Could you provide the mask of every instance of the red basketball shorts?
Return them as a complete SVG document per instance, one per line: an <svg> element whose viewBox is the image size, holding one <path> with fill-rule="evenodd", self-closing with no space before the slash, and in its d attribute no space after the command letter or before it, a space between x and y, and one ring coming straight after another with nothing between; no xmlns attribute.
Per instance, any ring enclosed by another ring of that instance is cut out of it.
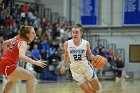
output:
<svg viewBox="0 0 140 93"><path fill-rule="evenodd" d="M2 74L6 76L8 76L15 70L17 66L8 60L4 59L0 59L0 74Z"/></svg>

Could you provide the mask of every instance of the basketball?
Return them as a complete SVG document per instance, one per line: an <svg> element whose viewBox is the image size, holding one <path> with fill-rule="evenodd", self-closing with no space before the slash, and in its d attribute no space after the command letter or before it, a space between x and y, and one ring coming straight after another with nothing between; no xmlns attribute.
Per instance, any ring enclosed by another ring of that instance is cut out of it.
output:
<svg viewBox="0 0 140 93"><path fill-rule="evenodd" d="M106 59L102 56L98 55L96 55L92 61L91 63L94 68L98 69L102 69L106 63Z"/></svg>
<svg viewBox="0 0 140 93"><path fill-rule="evenodd" d="M43 68L39 66L35 65L33 65L34 70L38 73L39 73L45 68L47 68L47 66ZM44 62L46 64L48 64L47 61L41 61Z"/></svg>
<svg viewBox="0 0 140 93"><path fill-rule="evenodd" d="M39 73L44 69L45 68L43 68L39 66L34 65L33 67L36 72Z"/></svg>

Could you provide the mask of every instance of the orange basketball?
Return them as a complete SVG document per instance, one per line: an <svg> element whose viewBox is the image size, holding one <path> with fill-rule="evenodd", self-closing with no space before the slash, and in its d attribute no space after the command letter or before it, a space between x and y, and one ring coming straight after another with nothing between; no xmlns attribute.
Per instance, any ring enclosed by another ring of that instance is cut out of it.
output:
<svg viewBox="0 0 140 93"><path fill-rule="evenodd" d="M94 68L98 69L102 69L106 63L106 59L102 56L98 55L96 55L92 61L91 63Z"/></svg>

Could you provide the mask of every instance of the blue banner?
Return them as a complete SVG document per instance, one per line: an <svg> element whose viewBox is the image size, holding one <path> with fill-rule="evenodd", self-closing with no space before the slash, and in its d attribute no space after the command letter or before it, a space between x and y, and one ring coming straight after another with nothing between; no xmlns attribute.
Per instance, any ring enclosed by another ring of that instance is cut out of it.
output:
<svg viewBox="0 0 140 93"><path fill-rule="evenodd" d="M140 0L124 0L124 13L123 20L123 24L128 25L139 25L140 23Z"/></svg>
<svg viewBox="0 0 140 93"><path fill-rule="evenodd" d="M98 12L97 14L98 6L97 4L99 3L97 1L99 0L81 0L81 24L84 25L97 25L97 16Z"/></svg>

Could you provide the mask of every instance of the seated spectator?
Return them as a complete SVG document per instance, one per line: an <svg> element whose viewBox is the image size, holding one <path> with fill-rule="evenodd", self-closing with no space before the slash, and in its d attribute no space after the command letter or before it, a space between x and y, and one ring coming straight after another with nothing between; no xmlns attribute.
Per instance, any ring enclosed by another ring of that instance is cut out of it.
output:
<svg viewBox="0 0 140 93"><path fill-rule="evenodd" d="M7 18L5 22L6 22L6 26L13 26L13 20L12 16L11 16Z"/></svg>
<svg viewBox="0 0 140 93"><path fill-rule="evenodd" d="M129 77L126 73L124 67L123 59L122 56L120 56L115 60L116 66L116 71L115 69L116 73L116 79L118 79L122 77L129 78Z"/></svg>
<svg viewBox="0 0 140 93"><path fill-rule="evenodd" d="M22 11L20 15L21 19L20 19L23 24L26 19L26 14Z"/></svg>
<svg viewBox="0 0 140 93"><path fill-rule="evenodd" d="M34 22L37 18L33 13L31 10L28 14L28 17L30 21Z"/></svg>
<svg viewBox="0 0 140 93"><path fill-rule="evenodd" d="M5 24L6 16L3 11L0 11L0 26L4 26Z"/></svg>
<svg viewBox="0 0 140 93"><path fill-rule="evenodd" d="M22 8L23 12L26 14L28 14L29 10L29 7L27 3L24 3L24 4Z"/></svg>
<svg viewBox="0 0 140 93"><path fill-rule="evenodd" d="M49 65L54 65L56 67L61 60L61 58L57 51L55 51L54 54L49 57Z"/></svg>
<svg viewBox="0 0 140 93"><path fill-rule="evenodd" d="M99 48L97 46L94 50L93 48L92 54L96 56L96 55L100 55Z"/></svg>
<svg viewBox="0 0 140 93"><path fill-rule="evenodd" d="M116 68L117 76L117 77L121 77L122 70L124 66L123 63L123 61L121 57L118 57L115 61L117 69Z"/></svg>
<svg viewBox="0 0 140 93"><path fill-rule="evenodd" d="M39 45L35 44L34 43L32 51L32 55L34 60L40 60L41 59L41 55L39 51L38 46Z"/></svg>
<svg viewBox="0 0 140 93"><path fill-rule="evenodd" d="M104 46L100 47L99 48L100 55L106 58L107 56L106 50Z"/></svg>
<svg viewBox="0 0 140 93"><path fill-rule="evenodd" d="M49 44L46 39L43 39L41 42L40 46L41 48L41 55L43 59L46 59L46 55L49 55L49 48L50 48Z"/></svg>
<svg viewBox="0 0 140 93"><path fill-rule="evenodd" d="M33 23L33 27L36 29L40 29L41 27L41 23L40 18L37 18Z"/></svg>
<svg viewBox="0 0 140 93"><path fill-rule="evenodd" d="M115 65L114 58L114 54L112 50L113 49L110 49L106 51L106 57L108 61L108 62L111 66L111 70L113 65L114 67Z"/></svg>

